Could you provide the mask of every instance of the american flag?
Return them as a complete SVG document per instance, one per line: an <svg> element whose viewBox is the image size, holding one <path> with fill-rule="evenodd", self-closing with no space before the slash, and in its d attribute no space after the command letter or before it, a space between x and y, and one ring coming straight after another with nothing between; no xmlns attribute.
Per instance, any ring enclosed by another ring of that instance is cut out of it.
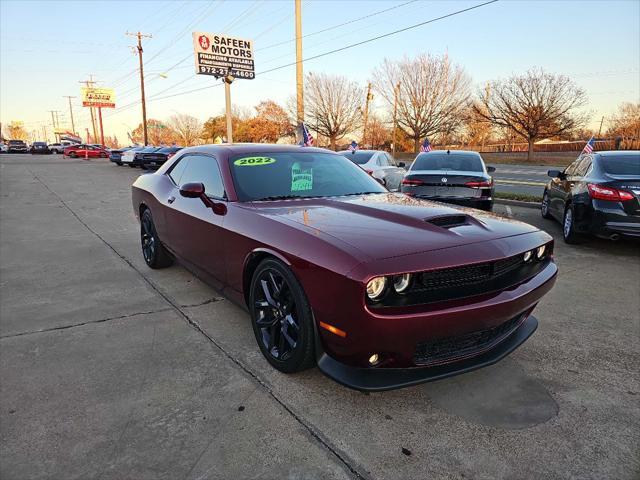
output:
<svg viewBox="0 0 640 480"><path fill-rule="evenodd" d="M582 153L586 153L588 154L592 153L595 145L595 140L593 136L592 136L586 144L584 148L583 149Z"/></svg>
<svg viewBox="0 0 640 480"><path fill-rule="evenodd" d="M430 143L426 137L423 143L420 148L420 152L430 152L432 149L432 147Z"/></svg>
<svg viewBox="0 0 640 480"><path fill-rule="evenodd" d="M358 149L358 145L357 142L353 141L352 141L348 148L349 151L354 152Z"/></svg>
<svg viewBox="0 0 640 480"><path fill-rule="evenodd" d="M309 131L304 123L301 123L301 130L302 142L301 146L306 147L313 146L314 140L312 135L310 131Z"/></svg>

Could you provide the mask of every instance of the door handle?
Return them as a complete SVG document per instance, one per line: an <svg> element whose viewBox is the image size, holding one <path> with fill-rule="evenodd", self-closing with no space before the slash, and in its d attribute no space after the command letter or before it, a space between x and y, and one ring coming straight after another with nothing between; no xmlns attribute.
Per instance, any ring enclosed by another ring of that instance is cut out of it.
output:
<svg viewBox="0 0 640 480"><path fill-rule="evenodd" d="M173 196L172 196L168 198L167 201L170 205L171 204L175 201L175 197Z"/></svg>

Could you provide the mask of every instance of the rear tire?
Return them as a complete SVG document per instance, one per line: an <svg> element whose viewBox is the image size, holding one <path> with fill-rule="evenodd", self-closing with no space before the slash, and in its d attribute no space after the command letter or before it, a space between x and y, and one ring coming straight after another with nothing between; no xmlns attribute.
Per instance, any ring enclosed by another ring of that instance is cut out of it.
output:
<svg viewBox="0 0 640 480"><path fill-rule="evenodd" d="M107 155L104 153L100 153L100 158L107 158Z"/></svg>
<svg viewBox="0 0 640 480"><path fill-rule="evenodd" d="M150 210L145 209L141 217L141 244L143 256L146 264L153 269L158 269L167 267L171 265L173 261L170 255L162 244L157 233Z"/></svg>
<svg viewBox="0 0 640 480"><path fill-rule="evenodd" d="M565 207L565 211L563 217L563 235L564 241L568 244L577 244L582 242L582 238L575 230L575 218L573 206L570 204Z"/></svg>
<svg viewBox="0 0 640 480"><path fill-rule="evenodd" d="M314 329L312 312L302 287L288 267L277 259L267 258L260 263L254 273L250 285L249 306L255 338L262 353L272 366L283 373L292 373L304 370L313 366L315 362L314 349Z"/></svg>
<svg viewBox="0 0 640 480"><path fill-rule="evenodd" d="M541 204L541 214L543 218L548 219L552 219L552 216L549 211L549 199L547 191L545 191L543 195L542 201Z"/></svg>
<svg viewBox="0 0 640 480"><path fill-rule="evenodd" d="M129 163L128 166L131 168L135 168L135 165L133 163Z"/></svg>
<svg viewBox="0 0 640 480"><path fill-rule="evenodd" d="M118 167L122 166L122 162L115 162L117 166L120 166Z"/></svg>
<svg viewBox="0 0 640 480"><path fill-rule="evenodd" d="M73 152L72 150L68 156L71 158L76 158L77 156L76 152Z"/></svg>

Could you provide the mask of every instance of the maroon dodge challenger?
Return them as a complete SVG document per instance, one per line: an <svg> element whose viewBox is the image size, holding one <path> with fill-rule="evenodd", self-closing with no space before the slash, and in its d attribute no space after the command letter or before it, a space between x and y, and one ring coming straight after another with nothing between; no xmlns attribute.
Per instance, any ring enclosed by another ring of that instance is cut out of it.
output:
<svg viewBox="0 0 640 480"><path fill-rule="evenodd" d="M142 253L149 268L167 267L175 259L237 303L248 308L258 346L271 365L283 372L297 372L316 364L324 374L349 387L369 391L397 388L452 376L495 363L521 345L538 327L531 311L554 284L557 271L553 258L553 239L533 226L485 212L416 199L399 193L390 193L359 167L342 156L323 149L276 145L245 144L241 145L208 145L184 149L154 173L140 176L132 186L133 207L140 220Z"/></svg>

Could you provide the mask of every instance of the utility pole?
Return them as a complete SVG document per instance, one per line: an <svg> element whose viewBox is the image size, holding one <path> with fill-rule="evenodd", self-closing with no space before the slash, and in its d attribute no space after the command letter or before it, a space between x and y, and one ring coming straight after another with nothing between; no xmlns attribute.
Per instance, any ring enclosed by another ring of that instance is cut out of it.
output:
<svg viewBox="0 0 640 480"><path fill-rule="evenodd" d="M93 134L93 139L94 143L97 137L97 133L95 115L94 108L89 106L90 110L91 119ZM93 81L93 74L89 74L89 80L79 82L79 83L84 84L87 88L91 88L95 85L95 81ZM88 140L87 143L89 143Z"/></svg>
<svg viewBox="0 0 640 480"><path fill-rule="evenodd" d="M599 129L598 133L598 137L602 136L601 135L602 128L604 119L606 117L602 116Z"/></svg>
<svg viewBox="0 0 640 480"><path fill-rule="evenodd" d="M63 97L68 99L70 113L72 129L72 133L75 135L76 135L74 119L71 99L77 97L71 96L63 96Z"/></svg>
<svg viewBox="0 0 640 480"><path fill-rule="evenodd" d="M142 42L142 38L152 38L152 35L143 34L139 31L136 33L132 33L126 32L126 35L130 36L137 37L137 50L139 58L139 67L140 79L141 93L142 113L143 119L142 123L143 127L144 144L147 145L148 141L147 123L146 116L146 105L145 98L144 79L143 60L142 56L143 52Z"/></svg>
<svg viewBox="0 0 640 480"><path fill-rule="evenodd" d="M394 89L394 97L393 118L393 122L392 145L392 156L395 157L396 149L396 139L397 117L397 112L398 96L400 87L400 83L398 82Z"/></svg>
<svg viewBox="0 0 640 480"><path fill-rule="evenodd" d="M304 121L304 108L303 85L303 75L302 52L302 23L301 0L295 0L295 21L296 43L296 93L297 115L297 123L300 124Z"/></svg>
<svg viewBox="0 0 640 480"><path fill-rule="evenodd" d="M369 82L367 88L367 93L365 105L363 124L363 130L362 141L366 149L366 135L368 120L369 105L371 100L373 99L373 95L371 92L372 85Z"/></svg>
<svg viewBox="0 0 640 480"><path fill-rule="evenodd" d="M57 127L55 115L56 115L58 111L52 110L48 111L51 113L52 123L54 134L54 140L58 141L57 136L58 134L56 133Z"/></svg>

